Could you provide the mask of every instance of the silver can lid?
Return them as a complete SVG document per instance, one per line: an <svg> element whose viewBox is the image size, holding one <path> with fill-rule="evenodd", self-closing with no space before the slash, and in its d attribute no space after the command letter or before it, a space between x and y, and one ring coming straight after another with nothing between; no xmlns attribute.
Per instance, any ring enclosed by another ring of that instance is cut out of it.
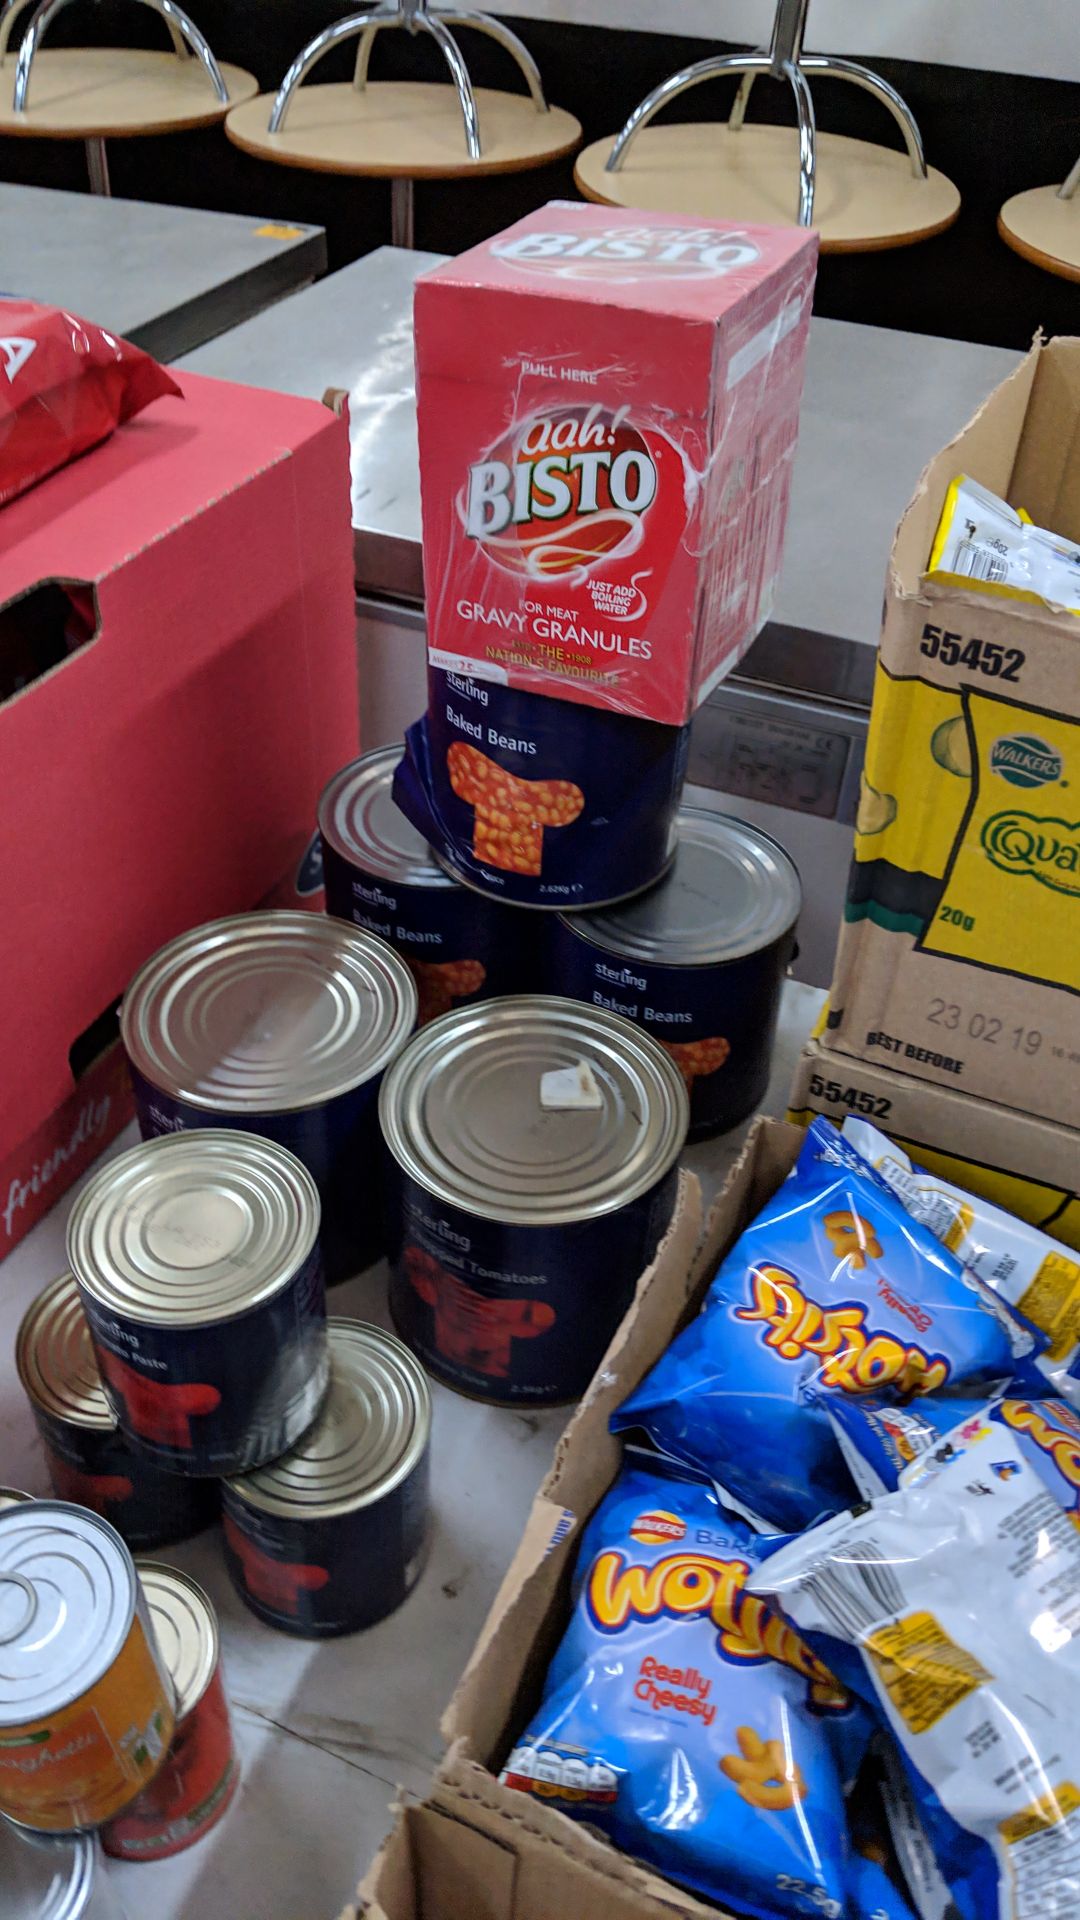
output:
<svg viewBox="0 0 1080 1920"><path fill-rule="evenodd" d="M90 1913L90 1901L94 1883L95 1845L88 1835L45 1836L33 1833L0 1817L0 1887L4 1895L3 1920L81 1920Z"/></svg>
<svg viewBox="0 0 1080 1920"><path fill-rule="evenodd" d="M50 1284L29 1307L19 1327L16 1345L16 1364L22 1386L34 1406L52 1416L84 1427L106 1430L115 1428L116 1422L103 1389L88 1324L73 1274L67 1273Z"/></svg>
<svg viewBox="0 0 1080 1920"><path fill-rule="evenodd" d="M392 800L392 779L403 752L401 745L368 752L341 770L326 786L319 802L318 821L321 836L342 858L372 874L400 884L449 889L456 883L438 863L428 845Z"/></svg>
<svg viewBox="0 0 1080 1920"><path fill-rule="evenodd" d="M328 1322L330 1384L320 1416L298 1446L268 1466L226 1482L228 1492L250 1506L298 1520L326 1518L347 1513L381 1499L408 1475L425 1452L431 1429L431 1393L422 1367L402 1341L379 1327L334 1316Z"/></svg>
<svg viewBox="0 0 1080 1920"><path fill-rule="evenodd" d="M434 1197L470 1213L509 1224L544 1226L593 1218L624 1206L652 1188L674 1164L683 1146L689 1122L688 1100L681 1073L658 1043L620 1016L561 998L517 995L459 1009L422 1028L389 1071L380 1093L380 1119L386 1144L402 1169ZM594 1105L546 1105L541 1083L553 1074L574 1074L583 1064L592 1082Z"/></svg>
<svg viewBox="0 0 1080 1920"><path fill-rule="evenodd" d="M213 1605L200 1586L183 1572L152 1560L138 1559L135 1565L147 1604L158 1648L173 1685L177 1724L200 1702L216 1671L219 1654L219 1633Z"/></svg>
<svg viewBox="0 0 1080 1920"><path fill-rule="evenodd" d="M290 1281L316 1245L320 1218L319 1195L310 1173L290 1151L259 1135L221 1129L201 1129L149 1139L102 1166L78 1196L68 1221L67 1255L79 1285L96 1303L131 1320L154 1326L200 1326L237 1317L269 1300Z"/></svg>
<svg viewBox="0 0 1080 1920"><path fill-rule="evenodd" d="M111 1667L127 1638L135 1608L136 1580L132 1560L119 1534L104 1520L82 1508L55 1501L34 1501L0 1512L0 1727L18 1727L43 1718L75 1701Z"/></svg>
<svg viewBox="0 0 1080 1920"><path fill-rule="evenodd" d="M627 959L683 966L724 963L764 950L795 926L801 907L801 886L797 868L780 845L758 829L728 814L683 806L677 816L677 853L671 872L649 891L606 910L560 915L561 923L571 932Z"/></svg>
<svg viewBox="0 0 1080 1920"><path fill-rule="evenodd" d="M281 910L252 913L213 922L181 935L144 964L124 995L120 1031L129 1060L143 1078L170 1097L211 1112L253 1114L290 1112L314 1106L352 1090L382 1072L414 1028L417 1012L417 989L407 966L383 940L339 919L313 913Z"/></svg>

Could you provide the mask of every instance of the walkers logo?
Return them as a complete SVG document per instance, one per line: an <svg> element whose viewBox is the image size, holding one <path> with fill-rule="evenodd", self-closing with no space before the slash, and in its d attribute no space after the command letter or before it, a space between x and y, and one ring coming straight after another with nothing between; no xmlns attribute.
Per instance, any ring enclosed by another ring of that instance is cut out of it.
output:
<svg viewBox="0 0 1080 1920"><path fill-rule="evenodd" d="M686 1536L686 1523L681 1517L666 1510L656 1509L638 1516L629 1529L630 1537L639 1543L657 1545L679 1542Z"/></svg>
<svg viewBox="0 0 1080 1920"><path fill-rule="evenodd" d="M1059 779L1062 771L1061 756L1043 741L1033 736L1014 735L997 739L993 744L990 755L990 769L1012 785L1030 789L1046 785Z"/></svg>
<svg viewBox="0 0 1080 1920"><path fill-rule="evenodd" d="M562 407L530 417L469 470L467 493L460 505L466 533L494 563L509 572L537 580L578 581L599 565L634 554L644 542L646 516L663 535L666 522L676 518L680 531L687 511L681 456L662 435L633 424L625 406L613 412L595 405Z"/></svg>
<svg viewBox="0 0 1080 1920"><path fill-rule="evenodd" d="M530 232L494 241L490 254L506 266L556 279L624 284L660 280L703 280L720 278L754 265L760 258L759 250L737 227L726 233L713 227L629 227L622 225L591 232Z"/></svg>
<svg viewBox="0 0 1080 1920"><path fill-rule="evenodd" d="M980 842L994 866L1010 874L1030 877L1053 891L1070 895L1080 895L1080 822L1051 817L1041 817L1016 809L993 814L984 824Z"/></svg>

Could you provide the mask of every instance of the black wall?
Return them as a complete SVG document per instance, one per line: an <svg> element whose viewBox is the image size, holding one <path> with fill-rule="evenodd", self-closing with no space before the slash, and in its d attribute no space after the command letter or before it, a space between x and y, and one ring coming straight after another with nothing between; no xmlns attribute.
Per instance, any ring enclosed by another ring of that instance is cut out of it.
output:
<svg viewBox="0 0 1080 1920"><path fill-rule="evenodd" d="M871 63L906 96L920 124L928 157L955 180L964 198L960 219L950 232L917 246L883 253L822 258L816 307L824 315L1014 347L1026 346L1035 328L1080 334L1080 286L1049 276L1007 250L996 234L997 209L1016 190L1063 179L1080 151L1080 87L1070 83L883 59ZM221 130L109 144L114 194L315 222L329 230L331 267L339 266L389 239L389 189L384 183L300 173L260 163L231 147ZM550 98L579 116L588 141L615 131L640 97L669 72L716 49L717 44L671 36L512 20L539 61ZM421 183L417 190L417 245L452 253L553 196L575 197L571 160L530 173L467 182ZM274 88L305 39L345 11L343 0L217 0L213 27L206 2L193 8L219 57L250 68L265 89ZM106 0L93 10L82 0L59 19L50 39L161 44L159 23L128 0ZM0 138L0 178L80 189L86 185L81 146ZM851 86L815 81L818 124L824 129L893 142L896 134L885 111ZM373 62L373 77L446 77L433 45L389 32L380 36ZM507 58L483 37L463 31L470 68L478 84L515 85ZM701 118L723 113L732 97L733 83L714 83L677 102L668 117ZM787 89L762 81L755 90L751 117L792 120ZM327 56L318 77L347 78L351 70L351 47Z"/></svg>

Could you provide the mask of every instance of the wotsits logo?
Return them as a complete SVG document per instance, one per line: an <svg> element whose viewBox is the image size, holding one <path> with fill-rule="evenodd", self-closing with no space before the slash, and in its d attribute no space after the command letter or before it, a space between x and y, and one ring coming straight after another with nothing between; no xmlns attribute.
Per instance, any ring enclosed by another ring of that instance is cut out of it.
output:
<svg viewBox="0 0 1080 1920"><path fill-rule="evenodd" d="M1080 821L1032 815L1019 809L1011 809L994 814L985 822L980 836L982 846L995 866L1010 874L1029 877L1053 891L1071 895L1080 894Z"/></svg>
<svg viewBox="0 0 1080 1920"><path fill-rule="evenodd" d="M563 231L535 231L494 241L490 254L508 266L532 274L577 281L600 280L628 285L643 280L698 280L724 277L754 264L760 259L759 250L739 228L718 231L715 227L642 225L637 227L617 226L586 233Z"/></svg>
<svg viewBox="0 0 1080 1920"><path fill-rule="evenodd" d="M763 1265L748 1271L749 1303L733 1310L734 1321L762 1327L764 1345L784 1361L801 1362L809 1356L821 1360L817 1378L821 1386L859 1395L891 1384L903 1391L933 1392L944 1386L952 1370L945 1356L869 1325L866 1305L855 1300L824 1306L811 1298L792 1274L777 1266Z"/></svg>
<svg viewBox="0 0 1080 1920"><path fill-rule="evenodd" d="M518 425L485 458L470 467L462 510L466 532L500 568L535 579L562 579L588 571L598 562L624 557L641 545L644 518L658 497L661 467L677 457L662 437L631 423L625 405L615 410L569 405L538 413Z"/></svg>
<svg viewBox="0 0 1080 1920"><path fill-rule="evenodd" d="M1080 1526L1080 1419L1066 1406L1040 1407L1024 1401L1003 1400L993 1411L993 1417L1015 1432L1026 1437L1047 1456L1063 1479L1069 1492L1066 1509L1074 1524Z"/></svg>

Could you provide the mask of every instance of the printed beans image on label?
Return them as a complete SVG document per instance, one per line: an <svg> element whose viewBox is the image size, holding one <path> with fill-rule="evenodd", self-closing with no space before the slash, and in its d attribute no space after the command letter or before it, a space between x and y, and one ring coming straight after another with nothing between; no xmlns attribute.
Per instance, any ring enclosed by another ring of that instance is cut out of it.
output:
<svg viewBox="0 0 1080 1920"><path fill-rule="evenodd" d="M458 880L493 897L527 906L576 908L621 899L653 884L667 869L674 849L675 817L685 777L688 730L572 704L431 668L427 714L407 731L404 757L394 774L394 801Z"/></svg>

